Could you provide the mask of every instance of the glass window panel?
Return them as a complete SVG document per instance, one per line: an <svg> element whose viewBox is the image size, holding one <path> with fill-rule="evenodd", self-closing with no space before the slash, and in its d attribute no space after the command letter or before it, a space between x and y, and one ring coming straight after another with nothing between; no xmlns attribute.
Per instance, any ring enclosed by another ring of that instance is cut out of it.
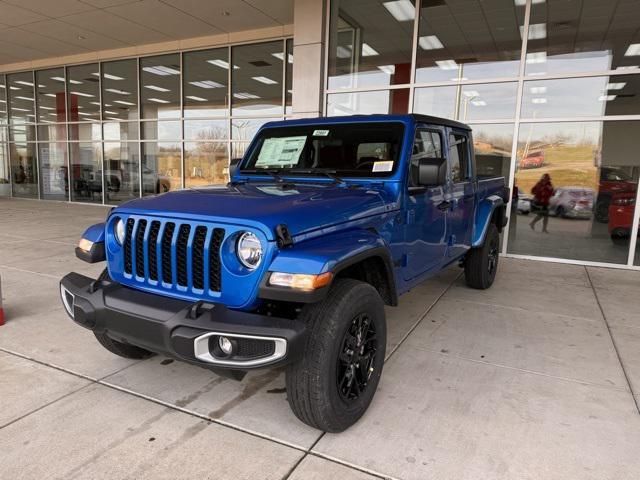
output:
<svg viewBox="0 0 640 480"><path fill-rule="evenodd" d="M229 157L228 152L228 147L226 142L185 142L185 187L195 187L216 184L226 184L228 180Z"/></svg>
<svg viewBox="0 0 640 480"><path fill-rule="evenodd" d="M31 198L37 198L38 194L38 177L35 147L36 143L10 143L9 148L12 178L13 196Z"/></svg>
<svg viewBox="0 0 640 480"><path fill-rule="evenodd" d="M217 49L185 53L183 57L184 74L183 93L184 117L200 117L223 116L228 115L229 104L228 93L228 80L229 70L228 47Z"/></svg>
<svg viewBox="0 0 640 480"><path fill-rule="evenodd" d="M12 141L19 142L31 142L36 140L35 126L33 125L16 124L9 127L9 133Z"/></svg>
<svg viewBox="0 0 640 480"><path fill-rule="evenodd" d="M231 157L233 159L242 159L244 156L250 144L251 143L245 142L232 142L231 147L231 152L232 150Z"/></svg>
<svg viewBox="0 0 640 480"><path fill-rule="evenodd" d="M181 187L182 176L181 167L181 146L179 142L145 142L143 145L142 174L143 172L143 195L152 195L182 188Z"/></svg>
<svg viewBox="0 0 640 480"><path fill-rule="evenodd" d="M248 119L233 119L232 124L232 137L234 140L247 141L251 141L261 126L268 122L281 120L281 118L270 118Z"/></svg>
<svg viewBox="0 0 640 480"><path fill-rule="evenodd" d="M229 120L186 120L184 123L184 134L186 140L225 140L229 138L228 132Z"/></svg>
<svg viewBox="0 0 640 480"><path fill-rule="evenodd" d="M143 133L143 138L146 140L179 140L182 138L181 127L181 121L162 121L158 122L152 121L148 121L142 123Z"/></svg>
<svg viewBox="0 0 640 480"><path fill-rule="evenodd" d="M108 120L136 120L138 117L138 94L137 61L136 59L125 60L102 63L102 89L103 119Z"/></svg>
<svg viewBox="0 0 640 480"><path fill-rule="evenodd" d="M113 204L139 197L139 146L138 142L104 142L104 165L105 167L104 178L106 189L106 203Z"/></svg>
<svg viewBox="0 0 640 480"><path fill-rule="evenodd" d="M103 125L103 132L104 140L113 140L117 141L138 140L138 122L105 122Z"/></svg>
<svg viewBox="0 0 640 480"><path fill-rule="evenodd" d="M140 69L142 118L148 119L165 118L180 118L180 59L178 54L164 55L144 58L140 58Z"/></svg>
<svg viewBox="0 0 640 480"><path fill-rule="evenodd" d="M509 253L623 264L627 261L630 230L629 218L633 217L634 203L627 198L635 197L640 166L634 141L640 122L626 121L605 122L546 123L522 124L519 133L515 185L518 190L518 214L511 218L508 249ZM538 183L545 174L549 175L553 190ZM623 212L614 211L619 207Z"/></svg>
<svg viewBox="0 0 640 480"><path fill-rule="evenodd" d="M460 79L469 79L518 76L521 51L521 39L518 26L523 23L524 5L520 5L512 0L497 0L490 2L480 2L476 0L464 0L455 2L423 2L420 14L418 43L416 63L416 82L456 81Z"/></svg>
<svg viewBox="0 0 640 480"><path fill-rule="evenodd" d="M36 72L37 94L37 112L38 122L64 122L67 120L66 115L64 68L53 68L55 69L42 70Z"/></svg>
<svg viewBox="0 0 640 480"><path fill-rule="evenodd" d="M0 124L7 124L7 112L6 91L5 76L0 74Z"/></svg>
<svg viewBox="0 0 640 480"><path fill-rule="evenodd" d="M409 83L411 79L411 56L413 40L413 29L415 13L414 1L410 0L391 2L384 0L363 1L357 0L335 0L332 4L329 63L329 89L378 86Z"/></svg>
<svg viewBox="0 0 640 480"><path fill-rule="evenodd" d="M278 41L232 47L232 60L233 64L232 77L232 101L233 115L249 116L254 115L281 115L283 111L283 41Z"/></svg>
<svg viewBox="0 0 640 480"><path fill-rule="evenodd" d="M83 141L85 142L90 141L101 140L102 138L101 125L97 123L87 124L89 123L75 123L68 125L69 135L69 139L72 141Z"/></svg>
<svg viewBox="0 0 640 480"><path fill-rule="evenodd" d="M25 72L7 75L7 84L5 90L7 90L9 106L9 115L10 123L14 124L18 123L35 122L34 103L34 95L33 76L32 72Z"/></svg>
<svg viewBox="0 0 640 480"><path fill-rule="evenodd" d="M59 142L67 140L67 124L61 124L53 123L51 124L48 123L43 125L38 125L37 129L38 133L38 141L43 142Z"/></svg>
<svg viewBox="0 0 640 480"><path fill-rule="evenodd" d="M419 88L414 91L414 112L447 118L455 119L465 122L476 120L497 120L514 118L516 105L517 85L514 81L513 83L500 83L436 87Z"/></svg>
<svg viewBox="0 0 640 480"><path fill-rule="evenodd" d="M69 151L71 167L71 197L72 201L97 203L102 203L102 176L101 143L92 142L78 142L69 144Z"/></svg>
<svg viewBox="0 0 640 480"><path fill-rule="evenodd" d="M55 143L38 143L38 149L40 172L40 181L42 198L53 200L68 200L68 176L67 153L67 144L60 142Z"/></svg>
<svg viewBox="0 0 640 480"><path fill-rule="evenodd" d="M287 62L285 68L285 113L288 114L292 113L292 106L293 84L293 40L289 38L286 42L286 52Z"/></svg>
<svg viewBox="0 0 640 480"><path fill-rule="evenodd" d="M534 2L532 6L525 71L527 75L537 75L633 68L637 70L640 63L640 34L637 27L640 23L640 3L633 0L626 0L606 2L576 2L572 0L548 0L544 2Z"/></svg>
<svg viewBox="0 0 640 480"><path fill-rule="evenodd" d="M332 94L328 96L327 113L330 116L334 116L360 114L384 114L393 113L398 114L407 113L408 107L409 89L398 89L394 90L387 90L366 92L346 93Z"/></svg>
<svg viewBox="0 0 640 480"><path fill-rule="evenodd" d="M523 118L565 117L574 117L616 115L636 114L640 113L640 98L636 93L640 88L640 75L619 75L617 76L608 76L566 79L528 81L524 83L523 98L521 113Z"/></svg>
<svg viewBox="0 0 640 480"><path fill-rule="evenodd" d="M67 87L69 120L73 122L98 121L100 118L100 92L99 87L100 81L98 63L67 67Z"/></svg>
<svg viewBox="0 0 640 480"><path fill-rule="evenodd" d="M514 124L469 124L472 129L475 155L476 161L476 171L478 176L485 176L489 177L502 176L507 179L507 185L510 171L510 163L513 138Z"/></svg>
<svg viewBox="0 0 640 480"><path fill-rule="evenodd" d="M4 143L0 143L0 196L11 196L11 188L9 162L8 148L8 144ZM0 139L4 138L7 135L2 133L2 128L0 128Z"/></svg>

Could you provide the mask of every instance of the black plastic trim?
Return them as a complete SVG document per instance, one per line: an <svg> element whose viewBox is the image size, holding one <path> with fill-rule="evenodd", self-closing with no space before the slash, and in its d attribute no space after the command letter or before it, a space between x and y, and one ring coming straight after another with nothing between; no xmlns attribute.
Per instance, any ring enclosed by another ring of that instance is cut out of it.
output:
<svg viewBox="0 0 640 480"><path fill-rule="evenodd" d="M94 263L101 262L106 260L105 251L105 246L104 242L95 242L89 251L86 251L77 246L75 249L75 253L77 258L88 263Z"/></svg>
<svg viewBox="0 0 640 480"><path fill-rule="evenodd" d="M225 305L214 303L201 304L144 292L123 286L115 282L97 281L83 275L73 272L63 277L60 284L74 296L74 321L84 327L97 332L105 332L114 340L135 345L213 370L244 370L286 364L300 357L305 341L306 331L304 323L294 320L229 309ZM270 363L247 367L219 365L201 361L195 357L193 349L195 338L211 331L225 333L284 338L287 342L287 351L285 356Z"/></svg>

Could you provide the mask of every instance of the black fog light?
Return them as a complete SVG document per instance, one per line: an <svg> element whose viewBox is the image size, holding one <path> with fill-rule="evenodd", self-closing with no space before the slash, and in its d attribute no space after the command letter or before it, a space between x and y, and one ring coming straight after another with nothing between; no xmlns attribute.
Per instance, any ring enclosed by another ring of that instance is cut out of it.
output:
<svg viewBox="0 0 640 480"><path fill-rule="evenodd" d="M234 355L237 351L237 341L232 338L224 336L214 336L209 339L209 349L211 353L214 357L221 358L228 358Z"/></svg>

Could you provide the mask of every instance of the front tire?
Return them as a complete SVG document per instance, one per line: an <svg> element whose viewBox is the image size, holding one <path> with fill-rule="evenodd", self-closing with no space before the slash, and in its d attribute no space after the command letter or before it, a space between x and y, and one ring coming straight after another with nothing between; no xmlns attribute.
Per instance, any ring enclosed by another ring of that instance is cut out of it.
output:
<svg viewBox="0 0 640 480"><path fill-rule="evenodd" d="M488 228L484 242L481 247L473 248L467 253L464 264L465 276L466 283L469 287L477 289L487 289L493 284L498 267L499 253L499 234L495 224L491 223Z"/></svg>
<svg viewBox="0 0 640 480"><path fill-rule="evenodd" d="M339 279L334 284L325 299L318 303L306 306L301 314L301 320L305 321L308 331L307 341L302 358L297 362L288 366L286 374L287 398L294 413L303 423L323 431L336 433L343 431L358 421L366 411L376 391L382 372L386 347L386 323L383 301L375 288L366 283L350 279Z"/></svg>

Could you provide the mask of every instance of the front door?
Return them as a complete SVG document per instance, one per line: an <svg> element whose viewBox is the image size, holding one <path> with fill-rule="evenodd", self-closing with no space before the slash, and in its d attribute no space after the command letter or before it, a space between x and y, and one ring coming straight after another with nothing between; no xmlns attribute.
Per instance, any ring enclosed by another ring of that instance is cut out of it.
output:
<svg viewBox="0 0 640 480"><path fill-rule="evenodd" d="M448 257L455 257L463 255L470 246L474 212L475 196L470 149L474 147L470 144L468 132L462 130L448 129L448 135L449 181L447 198L450 203L450 209L447 216L448 248Z"/></svg>
<svg viewBox="0 0 640 480"><path fill-rule="evenodd" d="M425 188L418 185L417 163L420 158L443 158L443 149L445 145L445 129L436 127L417 127L415 136L409 175L406 215L405 243L407 248L407 254L405 258L404 279L411 280L432 269L441 266L446 257L446 211L442 205L445 200L445 185L441 186Z"/></svg>

